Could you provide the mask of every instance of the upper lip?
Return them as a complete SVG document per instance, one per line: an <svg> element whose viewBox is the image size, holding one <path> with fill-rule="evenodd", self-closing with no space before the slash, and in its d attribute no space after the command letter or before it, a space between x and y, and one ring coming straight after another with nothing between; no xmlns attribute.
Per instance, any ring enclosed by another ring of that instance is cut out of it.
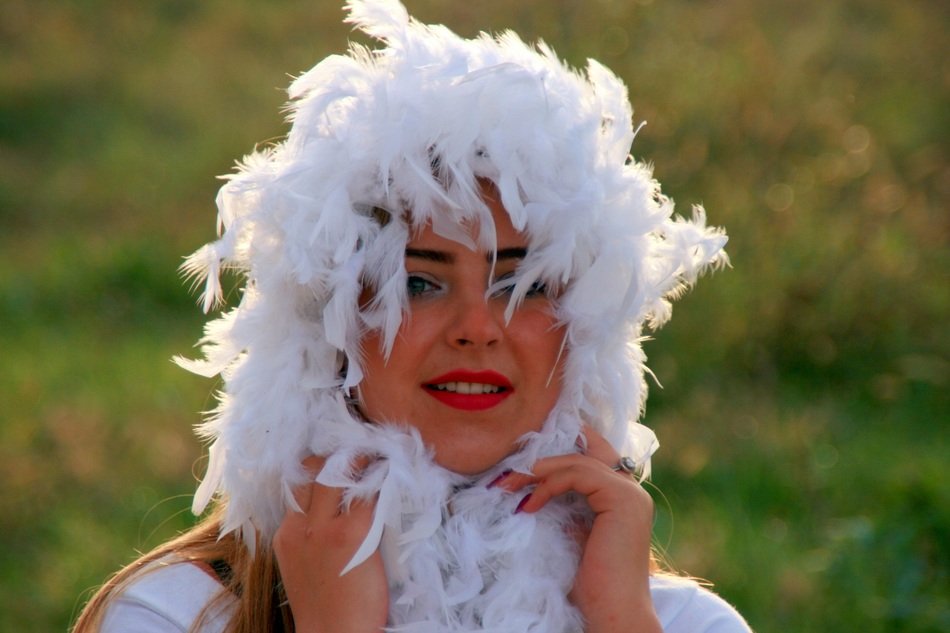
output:
<svg viewBox="0 0 950 633"><path fill-rule="evenodd" d="M489 370L478 370L456 369L436 377L426 380L422 386L428 386L454 382L477 383L491 385L501 387L505 389L513 389L513 385L507 377L495 371Z"/></svg>

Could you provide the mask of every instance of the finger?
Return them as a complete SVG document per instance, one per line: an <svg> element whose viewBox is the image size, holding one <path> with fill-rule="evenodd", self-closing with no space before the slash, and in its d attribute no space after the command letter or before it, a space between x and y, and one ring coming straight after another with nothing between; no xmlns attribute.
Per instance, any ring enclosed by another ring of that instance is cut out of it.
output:
<svg viewBox="0 0 950 633"><path fill-rule="evenodd" d="M364 501L356 500L345 507L345 488L329 486L318 483L314 483L312 491L312 498L315 505L313 515L317 520L329 520L344 514L351 514L369 505L371 510L374 504L368 504ZM355 480L359 480L366 469L377 457L369 455L359 455L349 462L350 477Z"/></svg>
<svg viewBox="0 0 950 633"><path fill-rule="evenodd" d="M629 479L623 479L610 475L611 483L605 483L602 475L599 482L579 477L569 472L561 472L540 482L520 505L520 511L535 512L542 508L552 499L570 492L576 492L584 496L595 515L610 513L619 517L623 516L641 519L648 523L652 521L653 513L653 502L648 493Z"/></svg>
<svg viewBox="0 0 950 633"><path fill-rule="evenodd" d="M511 492L515 492L535 483L548 472L574 463L577 458L584 460L591 460L603 466L612 466L617 460L611 461L584 454L569 454L555 457L542 458L535 463L530 474L510 471L501 475L489 484L489 487L499 487ZM613 449L607 443L607 449ZM602 440L605 444L607 440Z"/></svg>
<svg viewBox="0 0 950 633"><path fill-rule="evenodd" d="M582 430L587 446L586 454L612 467L619 461L620 455L608 441L598 432L590 426L585 424Z"/></svg>
<svg viewBox="0 0 950 633"><path fill-rule="evenodd" d="M315 481L311 486L311 505L307 513L308 517L313 521L321 522L330 520L339 514L344 492L343 488L326 486Z"/></svg>
<svg viewBox="0 0 950 633"><path fill-rule="evenodd" d="M589 455L571 454L542 458L533 464L532 471L535 479L542 479L559 470L574 467L584 468L601 473L609 473L613 472L608 462Z"/></svg>
<svg viewBox="0 0 950 633"><path fill-rule="evenodd" d="M301 461L307 476L305 483L294 488L293 492L294 498L302 513L307 513L311 507L313 490L312 486L316 476L322 468L325 462L323 458L312 455ZM288 512L295 512L291 507Z"/></svg>
<svg viewBox="0 0 950 633"><path fill-rule="evenodd" d="M619 477L604 463L591 457L578 455L569 455L540 459L535 465L536 485L529 498L521 507L522 511L533 512L541 508L552 498L572 491L584 495L595 514L613 510L633 511L640 515L639 507L652 514L652 499L635 481L627 477Z"/></svg>
<svg viewBox="0 0 950 633"><path fill-rule="evenodd" d="M488 488L498 487L510 492L515 492L531 484L535 483L537 479L534 475L530 474L513 471L508 471L498 476L495 480L488 484Z"/></svg>
<svg viewBox="0 0 950 633"><path fill-rule="evenodd" d="M378 493L369 498L355 498L349 501L348 505L343 501L340 510L335 520L340 521L345 521L352 531L356 534L365 536L373 522L376 507L378 499Z"/></svg>
<svg viewBox="0 0 950 633"><path fill-rule="evenodd" d="M350 520L355 521L357 525L371 521L378 494L371 499L359 498L354 498L347 502L341 497L341 501L338 510L338 517L345 513ZM357 480L361 479L366 469L379 458L375 456L367 455L360 455L352 460L350 464L353 478Z"/></svg>
<svg viewBox="0 0 950 633"><path fill-rule="evenodd" d="M568 462L549 470L545 468L544 474L539 474L535 487L530 494L530 498L526 499L520 506L522 511L533 512L543 507L552 498L571 492L577 492L586 496L596 492L602 486L605 478L603 473L596 473L590 464ZM600 478L600 487L595 481Z"/></svg>

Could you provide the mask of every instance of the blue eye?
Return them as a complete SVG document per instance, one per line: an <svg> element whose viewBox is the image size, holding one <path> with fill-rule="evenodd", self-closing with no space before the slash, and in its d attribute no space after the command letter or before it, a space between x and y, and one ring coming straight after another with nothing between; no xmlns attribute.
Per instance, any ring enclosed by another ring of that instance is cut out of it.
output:
<svg viewBox="0 0 950 633"><path fill-rule="evenodd" d="M492 296L498 297L509 294L512 292L517 281L513 272L500 276L495 282L495 291ZM527 298L545 296L547 291L546 285L539 280L534 282L525 294Z"/></svg>
<svg viewBox="0 0 950 633"><path fill-rule="evenodd" d="M419 275L408 275L406 285L408 295L410 298L417 297L432 291L438 290L438 286L433 282Z"/></svg>

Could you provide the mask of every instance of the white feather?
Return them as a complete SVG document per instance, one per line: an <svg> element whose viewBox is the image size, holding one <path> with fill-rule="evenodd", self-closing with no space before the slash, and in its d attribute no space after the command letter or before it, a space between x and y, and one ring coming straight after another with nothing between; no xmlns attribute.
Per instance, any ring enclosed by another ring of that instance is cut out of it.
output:
<svg viewBox="0 0 950 633"><path fill-rule="evenodd" d="M529 46L512 33L463 40L444 27L419 24L396 0L349 0L347 21L385 45L375 52L353 44L347 54L329 57L291 83L288 139L245 157L218 193L219 239L188 257L181 270L202 288L202 306L209 311L222 302L221 271L234 269L246 278L239 305L209 323L201 343L202 360L175 359L185 368L205 376L221 375L224 384L218 405L198 430L211 443L209 467L195 498L194 509L200 511L217 495L226 503L223 530L242 533L249 547L271 538L288 508L295 508L291 490L305 480L299 461L309 453L330 456L320 481L343 488L345 501L380 496L370 530L347 571L381 548L390 586L392 631L581 631L581 616L568 600L578 554L565 529L586 508L560 501L534 516L512 514L517 498L483 484L504 467L527 472L539 457L572 452L583 422L593 425L619 450L648 466L658 444L652 431L637 423L647 395L643 327L660 327L670 316L671 302L707 268L727 264L724 233L706 227L704 210L697 207L689 220L677 218L646 166L627 159L635 133L625 85L610 71L592 60L583 75L566 67L546 45ZM475 483L436 465L416 432L388 424L367 425L349 412L344 395L362 380L360 339L367 329L381 330L383 351L389 354L407 309L404 249L412 231L430 223L440 235L472 245L462 222L481 223L480 247L494 248L495 231L476 184L486 178L494 183L514 225L529 236L529 253L519 268L507 319L536 280L561 288L556 314L567 330L561 397L542 429L525 436L520 449ZM350 459L374 454L380 461L360 478L350 471ZM360 311L359 298L367 284L375 298ZM385 220L366 210L387 209Z"/></svg>

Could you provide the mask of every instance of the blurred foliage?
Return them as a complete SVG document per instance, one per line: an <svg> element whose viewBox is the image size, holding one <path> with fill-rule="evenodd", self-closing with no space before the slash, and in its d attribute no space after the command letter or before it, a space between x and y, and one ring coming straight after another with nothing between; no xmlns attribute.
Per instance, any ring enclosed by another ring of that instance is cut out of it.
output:
<svg viewBox="0 0 950 633"><path fill-rule="evenodd" d="M717 0L526 0L522 2L407 0L417 18L446 24L466 35L512 27L528 39L543 38L576 67L598 57L627 81L642 129L633 147L687 214L690 203L703 202L713 223L728 227L733 268L701 283L647 349L663 389L654 388L647 417L664 445L656 459L657 539L678 569L712 580L720 593L739 607L757 631L944 631L950 629L950 497L946 451L950 365L948 263L950 7L934 0ZM0 556L0 630L63 631L88 590L132 556L191 523L187 510L201 451L189 428L209 405L214 383L189 376L166 361L199 338L201 317L175 271L181 257L212 237L216 180L243 153L285 131L279 112L288 78L344 47L349 35L336 2L186 0L8 0L0 6L0 263L0 530L8 540Z"/></svg>

